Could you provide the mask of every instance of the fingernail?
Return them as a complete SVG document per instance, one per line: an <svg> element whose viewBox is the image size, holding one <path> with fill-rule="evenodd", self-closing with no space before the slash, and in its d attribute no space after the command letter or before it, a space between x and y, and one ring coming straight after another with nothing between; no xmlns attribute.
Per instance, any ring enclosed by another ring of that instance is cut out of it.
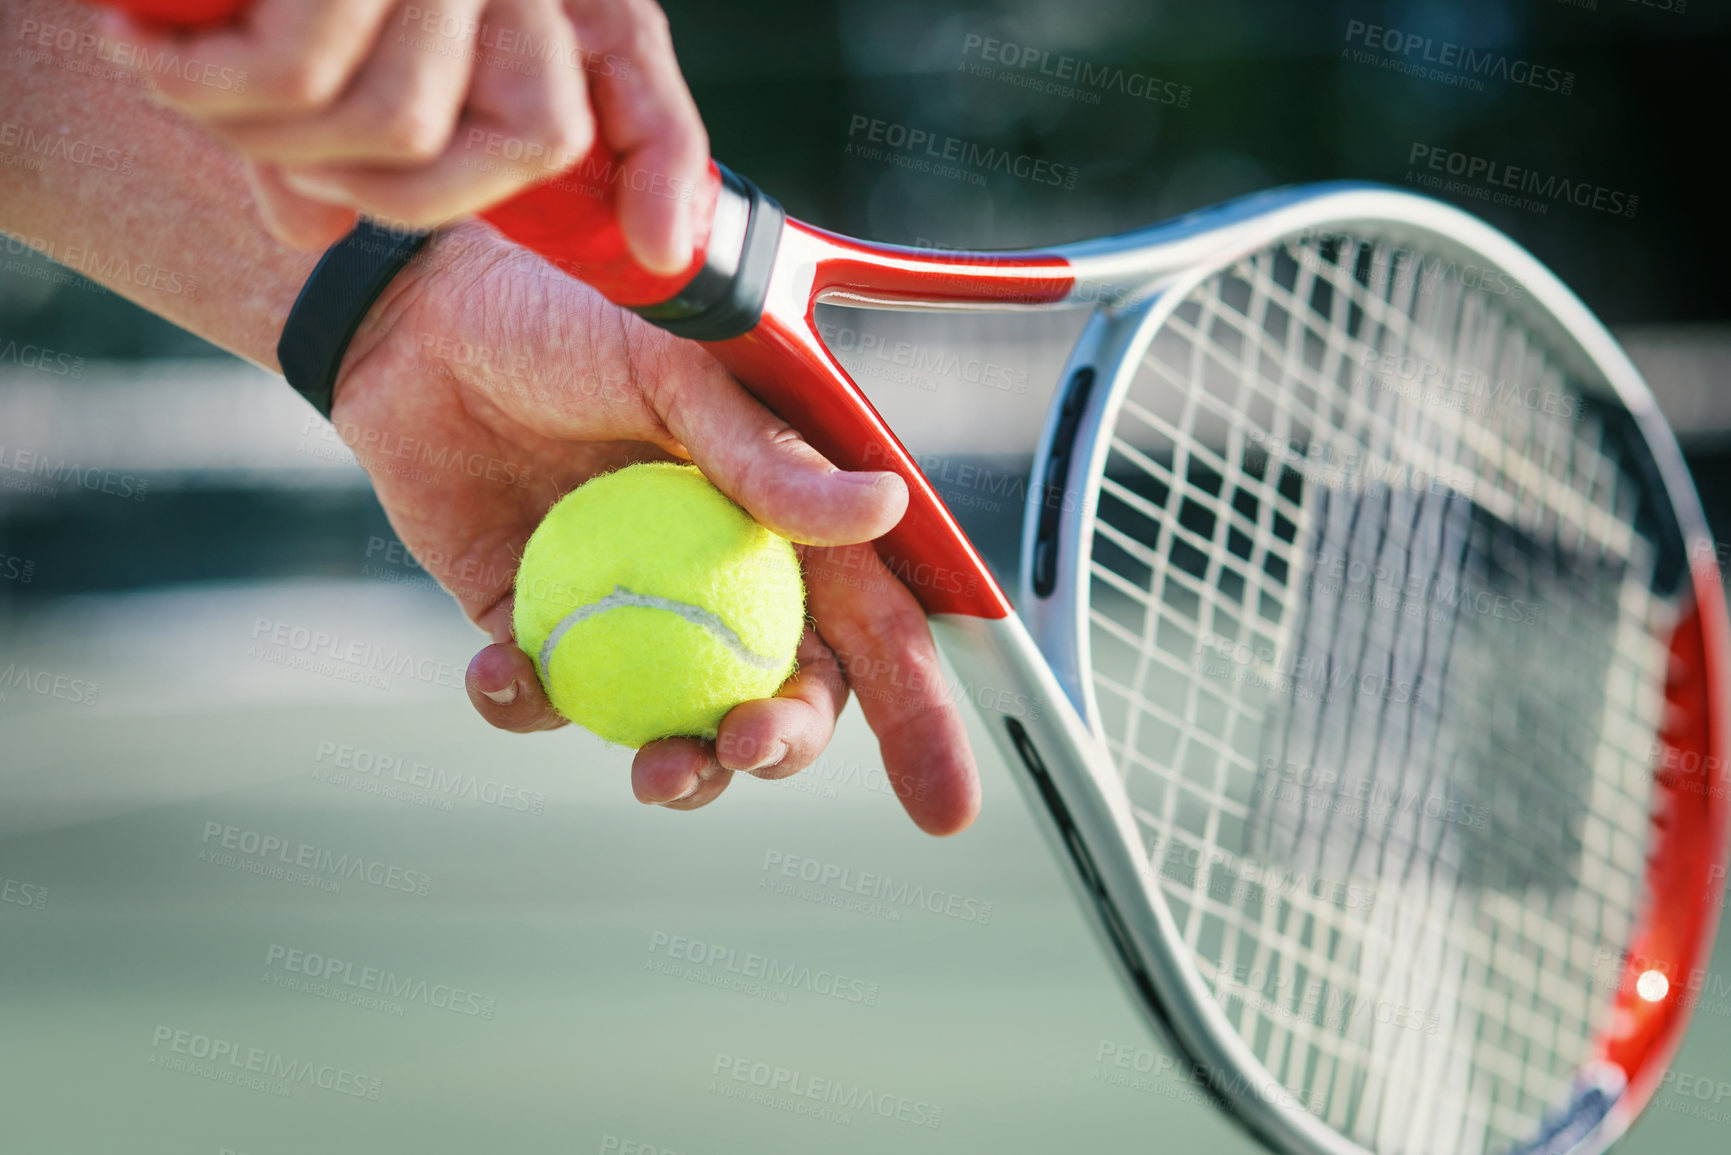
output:
<svg viewBox="0 0 1731 1155"><path fill-rule="evenodd" d="M495 703L502 706L510 705L517 699L519 690L518 683L514 679L511 684L502 689L494 691L483 691L484 696Z"/></svg>
<svg viewBox="0 0 1731 1155"><path fill-rule="evenodd" d="M703 783L702 776L697 776L688 790L676 798L669 800L664 805L683 801L695 795L701 787Z"/></svg>
<svg viewBox="0 0 1731 1155"><path fill-rule="evenodd" d="M789 747L786 742L779 740L768 748L763 756L745 769L747 773L762 770L777 764L787 756Z"/></svg>

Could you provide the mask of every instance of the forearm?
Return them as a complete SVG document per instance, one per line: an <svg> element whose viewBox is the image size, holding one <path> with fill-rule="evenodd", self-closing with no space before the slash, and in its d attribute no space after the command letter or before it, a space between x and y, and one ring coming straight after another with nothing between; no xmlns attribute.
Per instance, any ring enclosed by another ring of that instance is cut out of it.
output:
<svg viewBox="0 0 1731 1155"><path fill-rule="evenodd" d="M177 117L156 107L131 76L102 59L117 48L78 38L93 31L90 9L61 0L0 0L0 229L137 303L226 349L276 370L275 344L288 311L318 256L286 248L270 237L255 211L242 166L232 154Z"/></svg>

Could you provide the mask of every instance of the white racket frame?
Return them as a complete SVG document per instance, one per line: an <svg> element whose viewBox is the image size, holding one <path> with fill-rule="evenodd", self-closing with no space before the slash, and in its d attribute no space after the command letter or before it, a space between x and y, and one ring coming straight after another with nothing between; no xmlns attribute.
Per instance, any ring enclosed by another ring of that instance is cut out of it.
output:
<svg viewBox="0 0 1731 1155"><path fill-rule="evenodd" d="M1127 236L1059 248L1078 278L1068 301L1097 305L1070 358L1038 443L1024 524L1018 615L996 620L952 614L933 615L933 631L1001 750L1115 969L1156 1032L1208 1075L1223 1106L1272 1146L1304 1155L1372 1155L1309 1113L1240 1039L1193 962L1146 860L1119 774L1104 744L1089 673L1088 556L1110 434L1138 363L1155 333L1195 286L1238 260L1306 231L1363 230L1367 224L1398 241L1406 233L1426 251L1491 265L1517 280L1528 298L1520 313L1588 387L1597 386L1629 412L1645 437L1691 554L1709 547L1705 519L1675 438L1635 366L1584 304L1533 256L1482 220L1431 199L1373 185L1327 183L1260 194ZM1059 424L1065 382L1084 365L1097 374L1072 445L1065 491L1086 497L1061 514L1056 588L1037 597L1030 583L1041 487ZM1571 1152L1595 1155L1619 1138L1644 1104L1628 1093ZM898 308L1003 310L1004 305L871 299L855 292L832 302Z"/></svg>

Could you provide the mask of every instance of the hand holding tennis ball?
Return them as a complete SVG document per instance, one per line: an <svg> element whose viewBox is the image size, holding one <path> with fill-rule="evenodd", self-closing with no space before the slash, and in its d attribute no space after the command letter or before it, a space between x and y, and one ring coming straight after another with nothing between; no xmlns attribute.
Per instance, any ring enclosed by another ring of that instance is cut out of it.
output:
<svg viewBox="0 0 1731 1155"><path fill-rule="evenodd" d="M636 747L671 736L714 738L723 716L741 702L773 696L794 669L796 651L805 626L804 593L798 559L791 543L759 524L711 485L694 466L648 462L598 476L559 500L529 539L518 574L513 620L518 644L530 657L556 710L610 742Z"/></svg>

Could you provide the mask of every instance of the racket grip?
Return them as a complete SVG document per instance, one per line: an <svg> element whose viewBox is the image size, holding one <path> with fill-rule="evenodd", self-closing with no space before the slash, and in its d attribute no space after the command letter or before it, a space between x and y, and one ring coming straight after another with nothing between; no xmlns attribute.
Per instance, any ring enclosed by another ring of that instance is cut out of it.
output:
<svg viewBox="0 0 1731 1155"><path fill-rule="evenodd" d="M586 156L562 172L479 214L508 238L540 254L560 269L596 288L616 304L638 308L673 301L704 267L722 179L713 159L701 179L691 186L650 174L633 174L630 178L650 195L667 197L692 205L693 255L685 268L669 276L644 270L631 255L618 219L617 196L625 172L616 155L599 138ZM155 23L186 29L210 28L232 20L244 6L244 0L102 0L104 5Z"/></svg>

